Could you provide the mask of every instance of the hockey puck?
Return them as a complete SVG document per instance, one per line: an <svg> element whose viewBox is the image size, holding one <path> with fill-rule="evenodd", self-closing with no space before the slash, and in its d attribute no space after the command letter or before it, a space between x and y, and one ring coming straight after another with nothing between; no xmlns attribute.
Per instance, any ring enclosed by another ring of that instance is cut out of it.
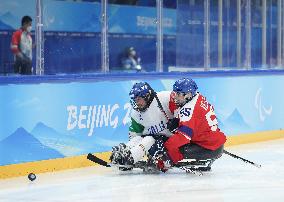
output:
<svg viewBox="0 0 284 202"><path fill-rule="evenodd" d="M30 173L28 176L28 178L30 181L34 181L36 179L36 175L34 173Z"/></svg>

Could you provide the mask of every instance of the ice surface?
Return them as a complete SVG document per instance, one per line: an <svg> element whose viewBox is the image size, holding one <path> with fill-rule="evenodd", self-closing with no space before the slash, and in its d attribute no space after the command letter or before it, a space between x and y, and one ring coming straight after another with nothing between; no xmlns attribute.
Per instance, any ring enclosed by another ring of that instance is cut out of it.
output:
<svg viewBox="0 0 284 202"><path fill-rule="evenodd" d="M277 140L225 148L229 151L242 157L262 165L262 168L257 168L240 160L231 157L224 154L220 159L213 164L211 173L206 173L201 177L191 174L187 174L180 170L172 170L168 173L154 174L145 174L140 170L136 170L132 172L120 172L113 168L106 168L97 166L52 173L38 174L37 178L34 182L30 182L27 177L21 177L4 180L0 180L0 201L5 202L56 201L121 201L125 202L130 201L140 202L153 201L197 201L202 202L206 201L215 202L242 202L246 201L263 202L267 202L284 201L284 139Z"/></svg>

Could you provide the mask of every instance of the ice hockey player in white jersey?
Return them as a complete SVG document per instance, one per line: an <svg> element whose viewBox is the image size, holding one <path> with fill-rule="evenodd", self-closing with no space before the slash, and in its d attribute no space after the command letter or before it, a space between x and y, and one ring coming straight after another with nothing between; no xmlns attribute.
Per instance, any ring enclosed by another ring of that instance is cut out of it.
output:
<svg viewBox="0 0 284 202"><path fill-rule="evenodd" d="M144 156L148 154L148 151L155 142L155 139L163 137L168 137L173 134L167 129L167 119L164 113L159 107L157 99L155 98L155 94L154 90L150 87L148 83L144 82L140 82L134 84L129 94L130 96L130 101L133 108L131 115L131 124L129 128L129 142L125 144L121 143L117 146L113 147L112 153L110 159L112 164L125 165L130 165L130 166L143 159ZM169 110L170 97L171 91L163 91L156 94L160 102L168 117L169 118L173 118L173 114Z"/></svg>

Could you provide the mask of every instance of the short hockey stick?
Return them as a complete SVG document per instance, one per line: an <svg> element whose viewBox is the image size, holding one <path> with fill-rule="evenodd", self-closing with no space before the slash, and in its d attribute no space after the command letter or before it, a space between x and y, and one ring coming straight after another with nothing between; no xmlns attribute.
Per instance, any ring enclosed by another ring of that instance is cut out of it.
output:
<svg viewBox="0 0 284 202"><path fill-rule="evenodd" d="M225 150L223 150L223 154L224 153L234 158L239 159L245 162L246 163L253 164L251 165L258 167L259 168L262 166L260 165L248 160L236 155L229 152Z"/></svg>
<svg viewBox="0 0 284 202"><path fill-rule="evenodd" d="M109 163L105 161L104 160L99 158L91 153L90 152L87 156L87 159L102 166L107 167L119 167L118 165ZM128 166L124 165L126 166L120 166L126 168L130 168L133 166Z"/></svg>
<svg viewBox="0 0 284 202"><path fill-rule="evenodd" d="M157 94L151 86L146 82L147 85L149 89L153 92L154 96L154 97L156 100L158 104L158 106L162 112L165 116L168 121L169 121L169 118L167 114L163 108L163 107L157 95Z"/></svg>
<svg viewBox="0 0 284 202"><path fill-rule="evenodd" d="M90 153L87 155L87 159L100 165L107 167L111 167L111 165L110 165L105 161L101 159Z"/></svg>

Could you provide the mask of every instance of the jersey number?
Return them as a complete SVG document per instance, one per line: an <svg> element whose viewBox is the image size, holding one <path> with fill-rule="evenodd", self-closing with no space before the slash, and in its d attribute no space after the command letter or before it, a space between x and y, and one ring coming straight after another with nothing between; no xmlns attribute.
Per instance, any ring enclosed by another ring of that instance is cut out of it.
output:
<svg viewBox="0 0 284 202"><path fill-rule="evenodd" d="M191 108L183 108L182 110L181 108L180 114L187 116L191 115L190 114L190 112Z"/></svg>

